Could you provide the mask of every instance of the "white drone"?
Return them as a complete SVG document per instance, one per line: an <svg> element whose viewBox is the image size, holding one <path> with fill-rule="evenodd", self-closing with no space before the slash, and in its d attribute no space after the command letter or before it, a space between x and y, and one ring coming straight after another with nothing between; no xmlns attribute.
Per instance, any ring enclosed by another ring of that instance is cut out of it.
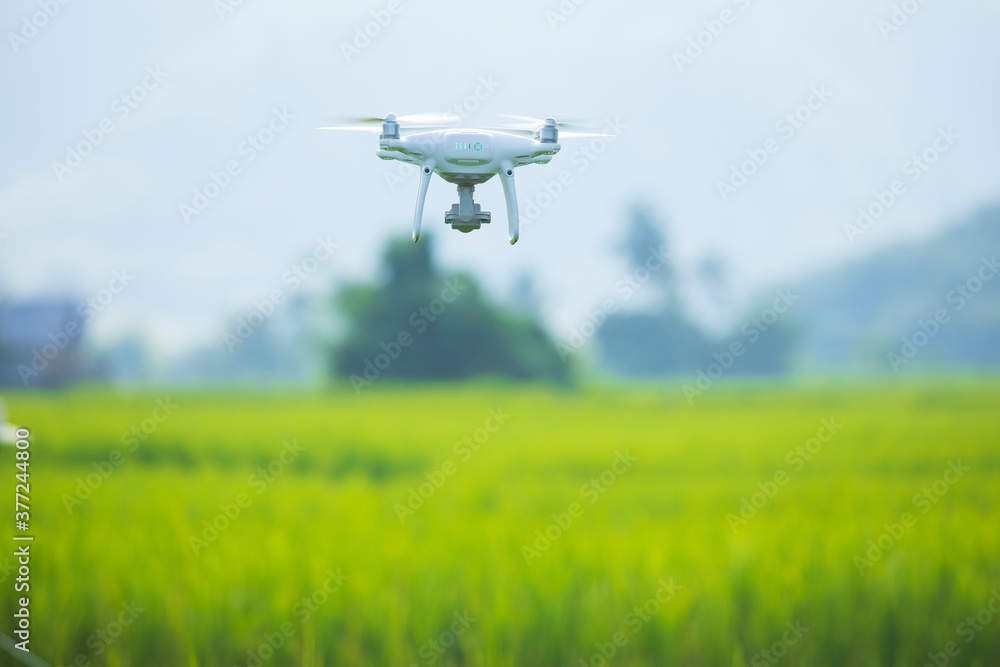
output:
<svg viewBox="0 0 1000 667"><path fill-rule="evenodd" d="M446 181L458 185L459 202L445 212L445 223L462 232L469 232L491 222L491 214L472 201L475 186L486 182L497 174L501 176L508 216L509 240L512 245L519 239L519 221L513 168L528 164L546 164L560 151L559 128L568 126L550 117L542 120L520 116L507 116L520 122L521 127L513 126L500 129L470 129L453 127L456 116L448 114L419 114L401 117L389 112L384 118L354 119L354 125L318 128L332 130L376 130L372 125L381 124L378 157L388 160L394 159L418 166L421 174L413 223L413 242L419 239L425 199L432 173L436 173ZM564 132L562 136L570 138L607 135L588 132ZM421 131L401 137L400 123L413 123L412 129ZM535 129L526 129L525 124L538 125Z"/></svg>

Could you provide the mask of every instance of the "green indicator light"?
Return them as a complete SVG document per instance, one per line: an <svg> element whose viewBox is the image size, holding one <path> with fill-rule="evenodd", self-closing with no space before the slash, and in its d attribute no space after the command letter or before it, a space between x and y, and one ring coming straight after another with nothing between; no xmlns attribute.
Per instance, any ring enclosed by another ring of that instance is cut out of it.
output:
<svg viewBox="0 0 1000 667"><path fill-rule="evenodd" d="M478 151L482 149L482 144L478 142L477 141L474 145L474 149Z"/></svg>

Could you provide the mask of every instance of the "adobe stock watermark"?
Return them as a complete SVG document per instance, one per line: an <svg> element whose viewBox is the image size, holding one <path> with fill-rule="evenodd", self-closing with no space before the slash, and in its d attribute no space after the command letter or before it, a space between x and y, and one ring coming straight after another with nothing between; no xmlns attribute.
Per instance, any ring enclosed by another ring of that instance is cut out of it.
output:
<svg viewBox="0 0 1000 667"><path fill-rule="evenodd" d="M742 325L739 330L742 338L731 342L725 351L713 353L714 361L705 368L697 371L695 384L686 383L682 387L682 391L689 405L693 405L695 398L701 396L729 371L733 368L739 358L754 344L779 320L781 316L789 311L799 297L786 288L778 290L771 306L764 309L757 315L753 316Z"/></svg>
<svg viewBox="0 0 1000 667"><path fill-rule="evenodd" d="M407 519L415 515L418 510L443 487L446 482L457 473L459 466L454 459L445 459L437 469L425 473L426 481L415 487L409 487L405 504L397 502L393 508L401 523L405 523ZM504 412L502 406L488 411L488 415L483 425L453 444L452 450L462 463L468 462L510 419L510 415Z"/></svg>
<svg viewBox="0 0 1000 667"><path fill-rule="evenodd" d="M373 358L366 358L363 363L362 375L352 374L350 380L356 394L360 395L362 389L369 387L413 344L417 337L425 332L447 309L448 305L454 303L468 287L460 278L449 278L444 280L444 285L437 298L433 299L426 305L411 313L407 321L414 333L404 329L399 332L393 340L380 342L381 352L376 353Z"/></svg>
<svg viewBox="0 0 1000 667"><path fill-rule="evenodd" d="M579 667L607 667L612 659L661 611L662 607L672 600L683 588L671 578L669 582L659 579L659 586L651 597L642 604L633 608L623 619L621 623L625 629L615 632L608 641L595 643L595 652L591 654L589 659L579 659Z"/></svg>
<svg viewBox="0 0 1000 667"><path fill-rule="evenodd" d="M196 557L221 536L253 503L255 497L264 493L287 469L305 449L295 439L283 441L278 455L265 466L259 468L246 479L248 490L237 493L230 502L219 503L218 507L220 511L213 517L202 521L201 535L189 534L189 545Z"/></svg>
<svg viewBox="0 0 1000 667"><path fill-rule="evenodd" d="M759 513L777 494L781 487L787 485L790 480L790 474L783 468L778 468L770 478L757 483L758 490L747 497L742 497L738 514L730 512L725 516L730 529L734 535ZM800 472L808 462L821 452L825 444L830 443L843 427L834 417L827 419L822 419L815 435L806 440L804 444L795 447L787 452L784 458L785 463L791 467L792 472Z"/></svg>
<svg viewBox="0 0 1000 667"><path fill-rule="evenodd" d="M609 149L629 126L619 117L605 121L599 136L593 138L576 148L570 157L570 163L575 169L562 169L554 179L544 181L541 190L532 195L520 198L520 226L524 228L534 223L569 189L577 182L577 178L589 170Z"/></svg>
<svg viewBox="0 0 1000 667"><path fill-rule="evenodd" d="M220 23L224 22L227 18L240 8L247 0L213 0L213 8L220 22Z"/></svg>
<svg viewBox="0 0 1000 667"><path fill-rule="evenodd" d="M83 139L73 145L66 145L63 162L53 161L52 166L54 175L60 183L82 165L85 159L92 154L119 125L133 113L162 83L170 75L157 66L147 67L142 81L115 99L110 108L110 115L103 118L94 127L83 130Z"/></svg>
<svg viewBox="0 0 1000 667"><path fill-rule="evenodd" d="M3 561L0 565L0 584L4 583L7 581L11 574L17 571L9 556L3 558Z"/></svg>
<svg viewBox="0 0 1000 667"><path fill-rule="evenodd" d="M908 184L916 184L924 175L945 153L949 152L961 135L956 134L950 125L945 128L938 128L937 135L930 145L904 162L901 168L903 178L894 179L885 190L876 190L872 200L867 204L857 209L857 218L853 224L844 224L844 231L849 243L854 244L857 237L863 235L895 205L909 190Z"/></svg>
<svg viewBox="0 0 1000 667"><path fill-rule="evenodd" d="M561 359L566 362L572 354L579 350L594 336L610 315L618 311L620 305L626 303L649 282L655 272L667 265L670 257L663 244L658 248L650 247L648 256L644 264L621 278L614 285L615 296L604 300L597 310L588 310L580 324L570 328L566 343L560 342L555 346Z"/></svg>
<svg viewBox="0 0 1000 667"><path fill-rule="evenodd" d="M751 658L750 667L764 667L777 664L779 660L786 656L790 649L799 643L810 629L801 625L801 621L797 620L793 623L788 621L785 626L787 629L779 640L775 641L771 646L760 651Z"/></svg>
<svg viewBox="0 0 1000 667"><path fill-rule="evenodd" d="M342 589L343 585L351 577L344 575L339 567L336 573L329 569L326 572L327 577L321 586L317 588L310 594L294 604L291 611L293 616L303 625L309 621L314 613L318 612L321 607L326 604L331 596Z"/></svg>
<svg viewBox="0 0 1000 667"><path fill-rule="evenodd" d="M582 5L586 4L587 0L561 0L554 9L546 9L544 16L551 30L554 31L563 23L567 22L576 12Z"/></svg>
<svg viewBox="0 0 1000 667"><path fill-rule="evenodd" d="M732 166L729 177L726 181L718 180L715 187L724 204L750 181L771 159L782 148L783 142L788 142L825 106L832 97L832 93L827 89L825 84L812 87L803 103L777 120L774 126L777 136L768 137L761 145L746 150L747 159Z"/></svg>
<svg viewBox="0 0 1000 667"><path fill-rule="evenodd" d="M709 50L726 31L728 27L734 24L740 16L740 12L747 10L754 2L754 0L732 0L738 11L728 8L722 10L716 17L703 21L701 30L687 40L686 47L682 50L674 50L673 59L679 73L683 74L686 68L690 67Z"/></svg>
<svg viewBox="0 0 1000 667"><path fill-rule="evenodd" d="M331 598L335 593L339 592L350 577L346 575L338 568L336 574L330 569L326 570L326 578L322 584L293 605L291 613L299 622L300 627L305 625ZM276 631L264 634L263 639L258 645L247 650L246 667L260 667L270 659L297 634L298 629L290 620L279 625Z"/></svg>
<svg viewBox="0 0 1000 667"><path fill-rule="evenodd" d="M901 336L900 345L887 353L888 362L894 373L899 373L901 369L909 365L952 319L952 315L960 311L981 292L986 285L995 277L1000 270L996 255L989 258L983 256L976 271L968 278L949 291L945 297L946 302L951 308L939 308L927 320L918 320L915 329L908 335Z"/></svg>
<svg viewBox="0 0 1000 667"><path fill-rule="evenodd" d="M371 12L371 19L360 26L356 26L352 41L341 41L340 49L347 63L351 62L372 44L403 10L404 6L400 0L389 0L385 7Z"/></svg>
<svg viewBox="0 0 1000 667"><path fill-rule="evenodd" d="M67 320L62 329L48 333L49 342L31 350L30 362L18 364L17 370L20 378L25 386L45 372L49 365L83 333L85 325L91 322L108 308L118 296L130 285L135 278L124 269L112 271L112 276L107 285L94 295L79 303L77 307L78 318Z"/></svg>
<svg viewBox="0 0 1000 667"><path fill-rule="evenodd" d="M53 19L62 12L63 7L69 4L71 0L38 0L37 5L40 10L22 17L19 32L9 31L7 37L12 50L16 54L31 40L35 38Z"/></svg>
<svg viewBox="0 0 1000 667"><path fill-rule="evenodd" d="M897 522L883 524L884 532L876 538L867 540L867 549L863 555L854 555L853 562L861 577L878 562L903 538L906 533L916 525L916 515L909 511L903 513ZM947 494L951 487L959 482L972 469L962 464L961 459L948 461L948 467L942 477L915 494L910 501L914 509L925 515Z"/></svg>
<svg viewBox="0 0 1000 667"><path fill-rule="evenodd" d="M521 547L522 554L529 565L550 549L554 543L584 515L586 507L582 502L575 501L570 503L565 512L551 515L552 522L543 529L535 530L535 540L531 546L526 544ZM596 503L618 480L623 474L627 472L638 459L626 449L624 453L617 451L611 466L598 475L584 483L579 490L580 497L589 505Z"/></svg>
<svg viewBox="0 0 1000 667"><path fill-rule="evenodd" d="M138 606L137 601L133 599L130 603L122 603L120 611L115 619L110 622L103 628L88 636L85 642L86 646L91 649L92 653L79 653L72 663L73 667L88 667L92 664L91 658L101 658L117 641L129 627L133 625L140 615L145 612L145 608Z"/></svg>
<svg viewBox="0 0 1000 667"><path fill-rule="evenodd" d="M964 641L966 645L970 644L976 637L980 633L993 623L994 619L1000 614L1000 590L993 588L991 596L984 606L977 612L958 624L955 629L955 634ZM947 667L955 657L959 656L962 648L956 640L951 640L945 644L941 651L927 653L928 660L923 667Z"/></svg>
<svg viewBox="0 0 1000 667"><path fill-rule="evenodd" d="M72 514L75 508L80 506L93 495L114 472L124 464L128 454L133 453L138 447L140 443L145 441L157 431L159 427L171 417L180 407L169 398L155 400L156 406L148 417L144 418L140 423L134 425L120 436L120 442L125 446L125 450L114 449L105 459L91 463L94 471L83 477L75 478L76 485L72 494L63 493L61 498L68 513Z"/></svg>
<svg viewBox="0 0 1000 667"><path fill-rule="evenodd" d="M888 18L881 18L876 22L876 26L885 41L888 41L892 35L907 25L912 17L914 16L927 4L928 0L904 0L893 5L892 10Z"/></svg>
<svg viewBox="0 0 1000 667"><path fill-rule="evenodd" d="M210 171L207 181L201 186L194 189L190 200L180 203L178 207L180 216L185 223L190 223L192 219L200 215L233 183L234 179L242 173L244 168L256 160L290 125L296 117L285 109L276 107L272 111L272 115L260 129L248 135L237 147L237 157L227 161L219 171Z"/></svg>
<svg viewBox="0 0 1000 667"><path fill-rule="evenodd" d="M457 128L465 121L469 119L495 92L502 84L491 75L479 77L477 84L472 93L453 105L445 113L450 119L448 124ZM386 183L392 192L409 177L419 173L420 167L416 165L394 159L395 169L385 174ZM434 140L438 140L436 131Z"/></svg>
<svg viewBox="0 0 1000 667"><path fill-rule="evenodd" d="M229 352L233 353L270 319L288 299L290 295L297 291L331 258L339 247L328 234L326 238L318 238L309 254L282 273L281 280L283 287L273 289L264 297L253 302L251 311L246 315L238 318L232 332L227 331L223 332L223 341Z"/></svg>
<svg viewBox="0 0 1000 667"><path fill-rule="evenodd" d="M469 631L474 623L478 621L478 617L473 617L470 612L467 610L460 613L456 611L453 615L453 621L436 637L426 642L419 647L418 654L425 665L433 665L452 648L465 633ZM410 663L409 667L421 667L416 663Z"/></svg>

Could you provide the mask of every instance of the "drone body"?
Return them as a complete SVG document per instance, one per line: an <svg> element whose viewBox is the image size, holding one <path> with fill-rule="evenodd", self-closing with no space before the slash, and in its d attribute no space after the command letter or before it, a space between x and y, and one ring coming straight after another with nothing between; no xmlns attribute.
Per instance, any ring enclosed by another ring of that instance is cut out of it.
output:
<svg viewBox="0 0 1000 667"><path fill-rule="evenodd" d="M317 128L325 130L356 130L380 132L378 158L396 160L419 166L420 180L413 223L413 242L419 240L424 204L431 177L435 173L458 188L459 202L445 213L445 223L460 231L467 232L478 229L491 221L491 214L473 202L474 188L499 174L503 186L508 216L509 242L515 244L519 236L518 208L514 180L514 169L525 164L547 164L560 150L559 138L607 137L612 135L590 131L561 132L561 128L584 129L589 120L558 122L551 116L543 120L522 116L505 116L517 123L500 128L476 129L455 127L459 119L453 114L425 113L399 117L391 112L384 117L355 118L348 121L352 125ZM401 135L401 123L413 124L405 128L407 135Z"/></svg>
<svg viewBox="0 0 1000 667"><path fill-rule="evenodd" d="M499 174L503 185L508 217L509 242L515 244L519 236L519 220L513 169L522 165L548 163L560 149L556 121L550 117L529 138L501 131L466 129L438 130L416 133L401 138L399 123L394 113L384 118L377 156L383 159L393 159L416 165L420 168L420 180L413 223L413 241L419 240L424 204L432 173L436 173L447 182L458 185L459 201L445 215L445 223L462 232L472 231L491 221L491 214L473 202L474 188Z"/></svg>

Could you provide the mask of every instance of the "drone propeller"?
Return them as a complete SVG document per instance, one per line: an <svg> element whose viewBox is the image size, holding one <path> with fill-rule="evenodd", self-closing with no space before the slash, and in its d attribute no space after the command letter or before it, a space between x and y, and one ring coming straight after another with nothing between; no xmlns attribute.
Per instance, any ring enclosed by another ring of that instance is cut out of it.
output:
<svg viewBox="0 0 1000 667"><path fill-rule="evenodd" d="M361 126L326 126L322 127L316 127L317 130L348 131L352 131L376 134L378 134L382 131L380 127Z"/></svg>
<svg viewBox="0 0 1000 667"><path fill-rule="evenodd" d="M394 117L394 121L402 125L401 129L405 131L424 131L453 128L459 124L461 119L457 114L448 112L424 112ZM356 131L376 133L381 132L381 126L387 119L388 115L384 117L338 117L330 120L337 125L316 128L318 129L341 131Z"/></svg>
<svg viewBox="0 0 1000 667"><path fill-rule="evenodd" d="M374 134L380 134L386 121L391 120L399 124L401 132L405 134L438 130L458 129L462 119L456 114L451 112L424 112L400 116L392 114L382 117L338 117L330 120L337 124L315 128L321 130L364 132ZM566 120L555 122L555 127L560 129L559 138L569 139L612 136L604 132L594 131L599 124L596 120L584 118L570 118ZM549 120L517 115L501 114L501 117L515 121L496 127L475 128L490 131L495 131L533 138L538 128L546 124Z"/></svg>
<svg viewBox="0 0 1000 667"><path fill-rule="evenodd" d="M554 123L555 127L559 129L559 139L569 139L612 136L605 132L597 130L601 122L595 119L580 117L571 117L557 122L554 117L544 119L520 115L502 114L499 116L516 121L507 126L503 131L532 134L540 127L549 123L550 118Z"/></svg>
<svg viewBox="0 0 1000 667"><path fill-rule="evenodd" d="M560 131L559 136L560 140L563 139L591 138L598 137L604 137L606 138L616 136L605 132L587 132L565 131Z"/></svg>
<svg viewBox="0 0 1000 667"><path fill-rule="evenodd" d="M556 120L555 124L558 129L563 130L576 130L588 132L594 131L602 124L600 120L591 118L581 117L562 117L562 120ZM500 114L500 117L509 119L516 122L518 125L529 126L536 128L546 123L549 118L555 119L555 117L542 118L521 115L507 114Z"/></svg>
<svg viewBox="0 0 1000 667"><path fill-rule="evenodd" d="M410 114L397 117L397 121L404 125L421 127L428 126L458 126L461 122L461 118L458 114L451 112L421 112L423 113Z"/></svg>

